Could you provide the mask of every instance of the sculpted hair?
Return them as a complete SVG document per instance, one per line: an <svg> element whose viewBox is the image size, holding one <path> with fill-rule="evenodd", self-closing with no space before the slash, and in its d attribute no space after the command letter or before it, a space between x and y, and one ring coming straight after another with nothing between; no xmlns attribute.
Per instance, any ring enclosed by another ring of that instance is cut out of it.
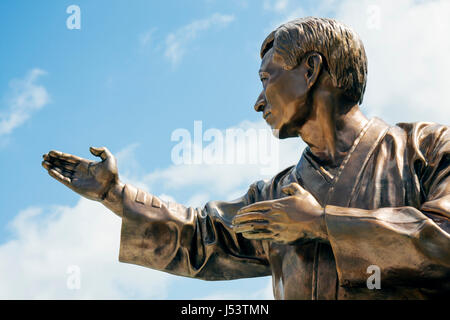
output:
<svg viewBox="0 0 450 320"><path fill-rule="evenodd" d="M367 60L363 44L358 35L348 27L335 20L326 18L320 18L308 17L291 21L284 24L279 27L268 36L263 43L261 49L260 54L262 58L269 49L273 47L273 60L282 65L285 69L290 70L298 66L305 55L310 52L315 52L320 53L325 60L325 66L328 70L334 85L339 88L343 89L345 95L350 99L361 104L366 86L367 72Z"/></svg>

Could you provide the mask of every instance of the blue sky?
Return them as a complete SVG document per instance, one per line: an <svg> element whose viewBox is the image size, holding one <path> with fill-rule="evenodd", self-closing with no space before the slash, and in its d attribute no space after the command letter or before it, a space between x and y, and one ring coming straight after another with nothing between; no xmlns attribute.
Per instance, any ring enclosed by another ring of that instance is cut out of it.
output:
<svg viewBox="0 0 450 320"><path fill-rule="evenodd" d="M244 22L252 13L238 7L233 9L200 2L194 5L178 1L166 2L163 8L148 1L134 1L132 5L124 1L80 1L82 30L68 30L64 22L68 16L65 11L70 2L43 1L31 7L26 1L2 1L1 35L8 50L2 50L0 84L2 98L7 99L9 81L22 78L33 68L45 70L47 74L40 77L38 82L45 87L50 96L50 102L10 136L4 150L8 149L6 168L17 166L18 159L23 159L22 165L2 192L13 206L11 212L19 210L23 200L20 190L26 185L36 190L45 188L47 192L32 192L27 195L27 201L41 205L52 203L56 197L65 201L76 201L75 197L43 176L39 168L39 156L50 148L64 149L84 157L89 156L88 145L107 145L114 153L133 141L144 144L136 154L147 168L166 166L170 159L170 135L174 128L192 128L192 119L201 119L212 127L225 128L240 119L256 119L257 115L251 108L258 90L256 49L264 35L263 31L258 32L257 23L247 23L245 28L232 22L226 28L218 26L205 31L188 47L182 61L174 67L164 56L165 36L192 21L207 18L220 9L221 14L234 16L236 9L242 11ZM140 36L155 30L146 44L141 45ZM13 215L1 215L2 223L10 219ZM259 32L259 38L250 35ZM233 50L238 42L240 48Z"/></svg>
<svg viewBox="0 0 450 320"><path fill-rule="evenodd" d="M171 151L175 144L170 138L175 129L184 128L192 132L195 120L202 120L203 128L264 127L260 116L252 108L261 88L258 76L260 43L274 27L292 18L311 15L334 17L353 27L362 37L369 59L369 81L363 109L370 116L378 116L390 122L429 120L448 124L450 114L447 96L450 46L448 42L450 7L446 1L398 1L395 5L387 1L313 1L275 0L267 1L209 0L187 1L38 1L0 1L0 36L3 45L0 54L0 247L0 298L212 298L271 298L270 278L211 283L177 277L117 262L120 220L101 206L85 200L50 178L40 166L42 153L55 149L92 159L88 146L107 146L118 158L121 177L127 182L134 183L153 193L185 204L199 206L212 199L230 199L245 192L248 185L261 177L256 167L238 165L225 168L219 165L175 166L171 159ZM283 141L279 169L297 161L304 146L299 140ZM68 30L66 8L74 3L81 8L81 30ZM70 265L80 266L82 281L80 290L67 290L67 269Z"/></svg>

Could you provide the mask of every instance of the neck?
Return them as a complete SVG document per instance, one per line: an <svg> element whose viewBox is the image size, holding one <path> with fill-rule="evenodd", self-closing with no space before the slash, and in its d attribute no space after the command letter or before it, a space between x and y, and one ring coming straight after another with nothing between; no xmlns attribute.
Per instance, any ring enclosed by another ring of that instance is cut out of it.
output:
<svg viewBox="0 0 450 320"><path fill-rule="evenodd" d="M299 134L308 145L312 153L322 162L332 167L339 165L348 153L354 142L368 121L368 120L360 110L358 104L346 104L334 98L329 94L322 94L315 98L310 117L299 130ZM342 113L340 110L346 110Z"/></svg>

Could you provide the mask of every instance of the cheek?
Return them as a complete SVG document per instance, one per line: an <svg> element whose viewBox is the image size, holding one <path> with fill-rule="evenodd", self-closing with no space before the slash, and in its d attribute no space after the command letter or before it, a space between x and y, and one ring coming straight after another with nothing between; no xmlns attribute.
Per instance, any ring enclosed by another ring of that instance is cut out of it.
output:
<svg viewBox="0 0 450 320"><path fill-rule="evenodd" d="M270 107L271 112L274 116L278 117L283 114L283 108L286 103L286 102L283 96L283 91L281 86L276 83L272 84L267 85L266 90L266 98L267 102Z"/></svg>
<svg viewBox="0 0 450 320"><path fill-rule="evenodd" d="M286 93L287 103L292 103L304 100L307 92L307 86L306 81L303 76L293 75L292 76L286 78L284 89Z"/></svg>
<svg viewBox="0 0 450 320"><path fill-rule="evenodd" d="M275 127L277 127L293 119L298 111L299 107L299 103L297 99L294 99L294 95L287 95L285 91L281 91L276 89L277 88L272 88L273 94L268 93L267 100L271 107L271 112L273 115L273 120Z"/></svg>
<svg viewBox="0 0 450 320"><path fill-rule="evenodd" d="M298 102L304 101L306 96L306 82L304 78L300 76L289 73L281 76L275 82L267 86L266 94L270 96L273 104L277 105L278 107L283 106L290 106L298 104Z"/></svg>
<svg viewBox="0 0 450 320"><path fill-rule="evenodd" d="M291 81L287 81L285 89L286 95L285 106L286 104L286 111L291 119L298 116L305 112L305 107L308 95L308 91L306 88L306 82L303 78L295 77Z"/></svg>

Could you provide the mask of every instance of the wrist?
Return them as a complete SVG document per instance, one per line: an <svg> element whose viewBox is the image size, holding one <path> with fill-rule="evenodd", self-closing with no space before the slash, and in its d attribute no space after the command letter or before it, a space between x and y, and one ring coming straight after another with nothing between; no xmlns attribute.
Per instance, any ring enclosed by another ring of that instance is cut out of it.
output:
<svg viewBox="0 0 450 320"><path fill-rule="evenodd" d="M102 200L102 204L104 205L115 213L120 216L122 216L123 206L123 191L125 184L123 184L119 179L117 182L113 184L106 194L105 198Z"/></svg>

